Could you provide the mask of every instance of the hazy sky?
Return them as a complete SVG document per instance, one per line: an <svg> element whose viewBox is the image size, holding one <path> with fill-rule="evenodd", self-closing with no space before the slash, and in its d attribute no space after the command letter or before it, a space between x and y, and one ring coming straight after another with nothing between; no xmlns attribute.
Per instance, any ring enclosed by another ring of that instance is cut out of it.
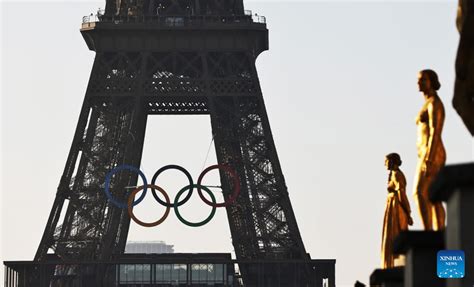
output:
<svg viewBox="0 0 474 287"><path fill-rule="evenodd" d="M413 210L417 211L412 194L413 178L416 161L416 133L415 118L424 101L416 86L418 70L431 68L437 71L442 85L439 93L446 107L446 120L443 136L448 155L448 163L472 161L474 157L474 143L451 105L454 77L454 62L458 38L455 26L456 3L445 1L394 2L372 1L321 2L265 1L245 1L246 8L266 17L270 34L270 50L261 54L257 61L257 67L272 131L293 207L306 249L315 258L336 258L337 286L351 286L357 279L367 283L370 273L379 266L381 227L385 205L387 172L384 167L384 155L390 152L400 152L408 183L407 192ZM1 6L1 164L1 213L0 260L32 260L48 218L71 143L95 54L88 50L79 32L82 17L104 6L103 2L3 2ZM185 166L196 179L204 163L211 138L210 120L208 116L149 116L142 169L150 179L156 169L166 164L175 163ZM129 240L162 240L175 245L175 252L233 252L225 210L218 210L215 218L206 227L192 228L182 225L172 213L164 224L150 229L131 224ZM183 215L190 220L204 218L209 211L194 196L191 204L183 209ZM172 196L186 183L182 174L163 174L163 184ZM161 212L151 200L146 200L136 214L145 221L157 218ZM213 149L205 165L216 163ZM419 215L414 211L415 228L421 227ZM218 184L215 176L208 182Z"/></svg>

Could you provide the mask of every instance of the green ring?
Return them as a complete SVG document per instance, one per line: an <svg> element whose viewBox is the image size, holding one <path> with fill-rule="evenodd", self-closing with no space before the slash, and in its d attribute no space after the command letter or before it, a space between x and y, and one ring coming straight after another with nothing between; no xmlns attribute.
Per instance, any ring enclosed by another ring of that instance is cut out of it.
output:
<svg viewBox="0 0 474 287"><path fill-rule="evenodd" d="M174 202L174 207L175 213L178 219L184 224L191 227L197 227L202 226L208 223L214 216L216 211L216 207L214 206L213 205L212 210L209 216L204 220L196 223L190 222L184 219L180 214L178 210L179 197L186 191L191 188L201 188L209 194L213 203L215 204L216 200L213 194L209 188L197 184L194 184L186 186L179 191L176 196Z"/></svg>

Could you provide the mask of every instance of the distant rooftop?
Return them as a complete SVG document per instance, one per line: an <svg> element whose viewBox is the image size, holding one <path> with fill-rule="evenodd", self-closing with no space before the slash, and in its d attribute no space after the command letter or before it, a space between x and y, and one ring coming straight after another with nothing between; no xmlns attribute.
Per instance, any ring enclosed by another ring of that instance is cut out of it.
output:
<svg viewBox="0 0 474 287"><path fill-rule="evenodd" d="M125 253L128 254L155 254L170 253L174 253L174 245L168 245L163 241L128 241L125 248Z"/></svg>

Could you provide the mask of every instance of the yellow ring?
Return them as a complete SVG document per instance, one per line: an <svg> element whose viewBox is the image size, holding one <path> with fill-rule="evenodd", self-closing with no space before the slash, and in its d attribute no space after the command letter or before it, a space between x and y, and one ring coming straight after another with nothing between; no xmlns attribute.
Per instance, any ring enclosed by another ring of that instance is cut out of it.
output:
<svg viewBox="0 0 474 287"><path fill-rule="evenodd" d="M158 220L154 222L148 223L139 220L133 213L133 204L134 198L137 193L145 188L145 185L136 188L130 195L128 199L128 213L131 219L136 223L144 227L152 227L157 226L163 222L168 217L170 210L170 200L167 194L161 187L157 186L158 185L147 184L146 187L155 189L162 193L167 203L167 207L164 215Z"/></svg>

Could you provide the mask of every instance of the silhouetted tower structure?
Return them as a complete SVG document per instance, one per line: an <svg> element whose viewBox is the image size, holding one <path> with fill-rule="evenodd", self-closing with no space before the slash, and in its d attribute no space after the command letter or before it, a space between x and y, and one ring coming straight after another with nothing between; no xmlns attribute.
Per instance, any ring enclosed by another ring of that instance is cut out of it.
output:
<svg viewBox="0 0 474 287"><path fill-rule="evenodd" d="M50 249L61 259L74 260L110 260L124 251L130 222L126 209L117 208L104 197L103 188L106 173L119 164L140 166L147 116L155 114L210 114L218 162L232 165L240 176L241 192L236 203L226 208L236 257L240 260L308 259L293 212L272 136L255 66L256 57L268 47L268 32L266 24L245 11L241 0L107 0L105 12L97 22L84 23L81 32L90 50L96 51L96 55L83 105L71 148L47 225L35 258L38 262L46 259L46 255ZM137 184L138 175L124 172L116 174L112 181L112 193L119 200L126 201L126 196L118 191ZM250 268L241 268L244 281L249 286L255 286L258 274ZM221 172L221 182L226 198L232 191L232 178ZM280 270L292 282L292 276L306 277L309 271L304 268L299 272ZM269 283L277 271L269 268L264 275ZM301 282L310 283L308 277Z"/></svg>

